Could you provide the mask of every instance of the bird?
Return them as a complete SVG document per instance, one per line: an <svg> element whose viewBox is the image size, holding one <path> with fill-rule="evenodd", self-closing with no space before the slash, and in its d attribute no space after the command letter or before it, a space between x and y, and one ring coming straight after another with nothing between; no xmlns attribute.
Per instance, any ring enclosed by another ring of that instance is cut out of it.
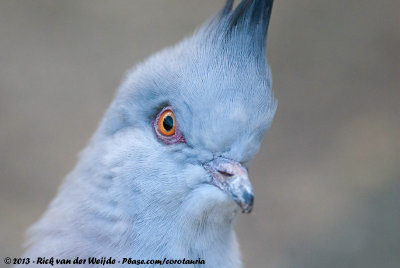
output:
<svg viewBox="0 0 400 268"><path fill-rule="evenodd" d="M64 179L55 197L39 220L28 229L24 257L30 258L29 267L42 267L51 258L69 260L82 259L84 263L70 263L71 267L91 267L86 260L97 258L103 266L122 267L128 262L141 262L144 267L157 266L156 260L166 261L173 267L180 267L191 262L192 267L242 267L241 255L234 227L238 215L252 212L254 198L253 189L248 173L250 163L259 149L265 133L270 127L277 108L277 101L273 95L271 72L266 56L266 41L273 0L242 0L234 7L234 0L227 0L224 6L193 33L177 44L157 52L128 72L88 144L81 152L76 166ZM54 263L55 267L64 265Z"/></svg>

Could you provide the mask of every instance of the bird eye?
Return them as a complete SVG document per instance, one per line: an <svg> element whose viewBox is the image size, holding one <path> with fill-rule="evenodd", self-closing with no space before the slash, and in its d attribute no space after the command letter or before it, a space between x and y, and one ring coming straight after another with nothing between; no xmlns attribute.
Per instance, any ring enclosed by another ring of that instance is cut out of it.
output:
<svg viewBox="0 0 400 268"><path fill-rule="evenodd" d="M167 109L161 113L158 120L158 128L159 132L165 136L169 136L167 137L174 135L176 130L176 124L175 117L172 111L172 110Z"/></svg>
<svg viewBox="0 0 400 268"><path fill-rule="evenodd" d="M161 110L153 122L154 131L159 139L166 144L170 145L171 144L182 143L186 142L185 138L182 132L179 131L177 122L175 116L173 112L172 107L168 106Z"/></svg>

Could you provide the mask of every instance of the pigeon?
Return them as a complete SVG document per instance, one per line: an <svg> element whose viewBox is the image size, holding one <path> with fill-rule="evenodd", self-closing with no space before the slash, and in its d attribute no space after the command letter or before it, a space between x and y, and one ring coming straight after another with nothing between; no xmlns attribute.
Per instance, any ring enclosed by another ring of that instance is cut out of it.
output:
<svg viewBox="0 0 400 268"><path fill-rule="evenodd" d="M196 30L194 34L175 45L155 54L129 71L86 148L81 152L75 168L66 176L57 194L41 218L29 229L24 257L29 258L29 267L41 267L45 264L63 267L92 267L92 263L112 267L125 267L130 264L140 264L144 267L160 266L160 261L173 267L226 267L233 268L242 266L240 252L233 225L238 215L251 212L254 198L252 186L248 174L249 163L259 149L264 135L271 125L277 106L272 90L271 72L266 57L266 41L273 0L243 0L234 7L234 0L228 0L223 8Z"/></svg>

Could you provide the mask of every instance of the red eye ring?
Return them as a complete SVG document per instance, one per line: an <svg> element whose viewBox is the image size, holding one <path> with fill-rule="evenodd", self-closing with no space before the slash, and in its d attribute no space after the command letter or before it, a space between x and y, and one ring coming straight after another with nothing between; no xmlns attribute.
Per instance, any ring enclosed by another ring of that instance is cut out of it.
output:
<svg viewBox="0 0 400 268"><path fill-rule="evenodd" d="M185 137L184 137L183 133L179 131L178 126L172 107L168 106L161 110L153 122L153 127L158 139L168 145L172 144L181 143L186 143Z"/></svg>

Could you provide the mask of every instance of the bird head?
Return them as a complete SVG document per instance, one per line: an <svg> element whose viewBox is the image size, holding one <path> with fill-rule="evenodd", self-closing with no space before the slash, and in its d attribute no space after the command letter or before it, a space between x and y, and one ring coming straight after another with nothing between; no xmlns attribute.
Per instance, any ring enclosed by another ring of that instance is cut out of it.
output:
<svg viewBox="0 0 400 268"><path fill-rule="evenodd" d="M235 212L250 212L253 205L253 191L248 175L248 165L258 150L265 132L271 124L277 105L271 89L271 73L265 57L267 31L273 0L244 0L233 10L233 1L228 1L221 11L208 21L191 36L181 42L154 55L128 73L87 151L100 151L102 165L107 169L107 177L113 182L110 190L116 203L125 210L142 217L174 216L184 214L188 217L196 217L200 215L213 215L215 221L230 219Z"/></svg>

